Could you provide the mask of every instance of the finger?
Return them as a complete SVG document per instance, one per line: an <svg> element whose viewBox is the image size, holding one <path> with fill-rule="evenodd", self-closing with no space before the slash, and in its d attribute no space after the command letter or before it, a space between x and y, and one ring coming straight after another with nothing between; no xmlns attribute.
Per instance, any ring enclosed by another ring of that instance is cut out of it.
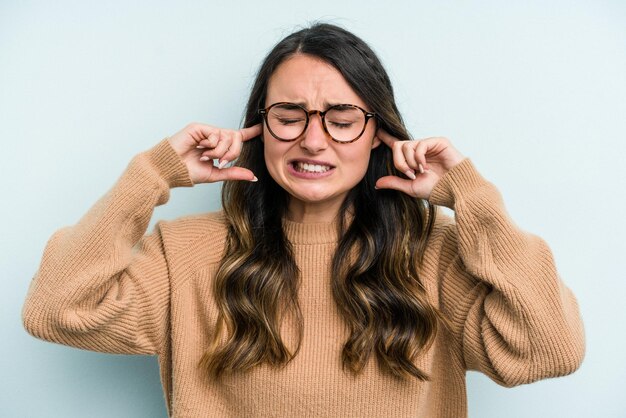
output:
<svg viewBox="0 0 626 418"><path fill-rule="evenodd" d="M232 167L224 168L220 170L213 170L210 177L211 182L219 181L232 180L238 180L257 181L257 179L253 172L248 169L241 167L236 166Z"/></svg>
<svg viewBox="0 0 626 418"><path fill-rule="evenodd" d="M408 141L403 143L402 147L403 155L406 160L408 166L414 171L418 169L418 164L415 157L415 151L417 144L418 146L418 141Z"/></svg>
<svg viewBox="0 0 626 418"><path fill-rule="evenodd" d="M205 148L212 149L216 147L219 141L219 131L216 130L207 135L207 137L199 142L199 145Z"/></svg>
<svg viewBox="0 0 626 418"><path fill-rule="evenodd" d="M417 155L418 161L421 160L424 170L431 169L427 161L427 156L433 157L438 156L449 147L452 147L448 139L444 137L429 137L421 140L424 144L425 148L419 150L421 155Z"/></svg>
<svg viewBox="0 0 626 418"><path fill-rule="evenodd" d="M199 145L201 141L209 137L211 133L213 133L217 130L215 127L208 125L196 123L191 123L193 124L188 125L187 129L189 134L195 142Z"/></svg>
<svg viewBox="0 0 626 418"><path fill-rule="evenodd" d="M414 193L412 187L412 181L407 179L403 179L399 177L395 176L384 176L377 180L376 184L376 188L381 189L391 189L400 191L409 195L414 196Z"/></svg>
<svg viewBox="0 0 626 418"><path fill-rule="evenodd" d="M245 128L244 128L238 131L242 134L242 141L246 141L252 139L261 135L263 131L262 124L262 122L251 127Z"/></svg>
<svg viewBox="0 0 626 418"><path fill-rule="evenodd" d="M235 132L232 137L230 146L227 152L222 156L222 160L225 164L234 160L240 155L242 146L242 142L241 135Z"/></svg>
<svg viewBox="0 0 626 418"><path fill-rule="evenodd" d="M215 150L222 140L223 132L220 128L214 132L211 133L208 138L201 141L200 140L200 145L204 146L208 150L204 152Z"/></svg>
<svg viewBox="0 0 626 418"><path fill-rule="evenodd" d="M231 144L231 139L228 133L220 130L219 136L219 140L216 146L211 150L203 152L202 156L208 156L214 158L221 159L228 150Z"/></svg>
<svg viewBox="0 0 626 418"><path fill-rule="evenodd" d="M394 162L395 167L402 172L409 178L414 180L416 177L414 172L407 163L403 150L403 144L397 144L392 146L392 150Z"/></svg>
<svg viewBox="0 0 626 418"><path fill-rule="evenodd" d="M426 138L428 139L420 140L418 145L415 149L415 158L422 168L422 169L419 171L423 173L428 167L426 163L426 155L430 147L432 147L434 142L435 145L437 141L433 138Z"/></svg>
<svg viewBox="0 0 626 418"><path fill-rule="evenodd" d="M378 129L376 134L380 140L388 146L388 147L392 148L394 143L398 141L399 141L399 139L394 137L386 131L384 129L380 128L381 129Z"/></svg>

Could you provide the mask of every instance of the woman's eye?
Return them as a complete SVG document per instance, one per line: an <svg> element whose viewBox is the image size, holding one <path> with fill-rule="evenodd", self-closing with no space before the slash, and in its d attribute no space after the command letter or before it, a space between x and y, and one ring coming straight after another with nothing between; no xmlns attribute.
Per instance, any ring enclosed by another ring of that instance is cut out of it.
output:
<svg viewBox="0 0 626 418"><path fill-rule="evenodd" d="M281 124L285 125L289 125L301 122L304 120L302 119L287 119L279 118L278 120Z"/></svg>
<svg viewBox="0 0 626 418"><path fill-rule="evenodd" d="M354 124L351 122L335 122L331 121L330 124L333 126L342 129L349 128Z"/></svg>

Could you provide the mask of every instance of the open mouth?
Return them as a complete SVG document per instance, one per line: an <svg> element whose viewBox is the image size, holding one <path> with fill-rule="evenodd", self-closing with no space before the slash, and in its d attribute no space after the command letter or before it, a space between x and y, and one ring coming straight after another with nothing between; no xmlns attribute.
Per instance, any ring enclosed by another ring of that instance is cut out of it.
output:
<svg viewBox="0 0 626 418"><path fill-rule="evenodd" d="M301 159L303 160L293 160L288 163L289 169L290 172L298 177L305 178L314 178L323 177L331 174L331 173L336 167L323 161Z"/></svg>
<svg viewBox="0 0 626 418"><path fill-rule="evenodd" d="M317 164L307 163L299 161L295 161L291 163L295 171L302 173L324 173L335 167L329 165Z"/></svg>

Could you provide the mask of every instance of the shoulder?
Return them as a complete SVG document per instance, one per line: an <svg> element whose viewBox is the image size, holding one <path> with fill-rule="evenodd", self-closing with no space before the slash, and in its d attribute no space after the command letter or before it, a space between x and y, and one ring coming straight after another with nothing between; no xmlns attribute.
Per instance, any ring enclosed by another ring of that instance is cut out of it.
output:
<svg viewBox="0 0 626 418"><path fill-rule="evenodd" d="M447 214L437 206L435 220L430 233L427 238L425 246L421 265L426 271L430 271L436 277L438 272L452 261L458 254L458 239L457 226L454 217Z"/></svg>
<svg viewBox="0 0 626 418"><path fill-rule="evenodd" d="M444 245L449 245L451 241L456 243L456 224L454 218L446 213L437 205L434 225L428 238L427 249Z"/></svg>
<svg viewBox="0 0 626 418"><path fill-rule="evenodd" d="M168 220L158 221L162 230L166 230L177 233L179 235L183 235L191 239L195 239L203 234L202 228L211 228L212 230L225 229L227 228L227 222L225 214L221 211L214 212L210 212L185 216L172 220Z"/></svg>
<svg viewBox="0 0 626 418"><path fill-rule="evenodd" d="M204 263L209 262L217 262L221 260L228 232L228 223L223 211L219 211L185 216L173 220L159 221L157 224L161 232L164 246L166 251L172 256L177 258L188 254L193 257L202 258Z"/></svg>

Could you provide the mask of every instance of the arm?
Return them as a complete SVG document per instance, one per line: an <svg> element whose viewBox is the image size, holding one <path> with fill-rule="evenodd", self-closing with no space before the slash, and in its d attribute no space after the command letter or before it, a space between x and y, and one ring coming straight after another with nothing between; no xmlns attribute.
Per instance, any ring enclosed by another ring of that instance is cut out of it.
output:
<svg viewBox="0 0 626 418"><path fill-rule="evenodd" d="M170 187L193 186L185 165L166 139L151 149L134 157L113 188L98 201L76 225L63 228L53 234L46 246L40 266L30 286L22 314L25 328L33 336L50 341L91 350L116 353L153 354L159 353L164 344L168 329L170 286L167 258L163 246L159 223L151 235L143 237L155 207L168 201Z"/></svg>
<svg viewBox="0 0 626 418"><path fill-rule="evenodd" d="M572 373L581 365L585 350L584 330L575 296L559 278L550 249L542 239L519 229L507 215L500 194L494 185L482 178L469 159L465 159L441 178L432 191L429 202L448 207L455 211L455 223L450 220L441 222L433 232L425 257L424 265L429 274L433 275L439 284L440 309L451 319L454 334L466 369L481 371L497 383L508 387Z"/></svg>

